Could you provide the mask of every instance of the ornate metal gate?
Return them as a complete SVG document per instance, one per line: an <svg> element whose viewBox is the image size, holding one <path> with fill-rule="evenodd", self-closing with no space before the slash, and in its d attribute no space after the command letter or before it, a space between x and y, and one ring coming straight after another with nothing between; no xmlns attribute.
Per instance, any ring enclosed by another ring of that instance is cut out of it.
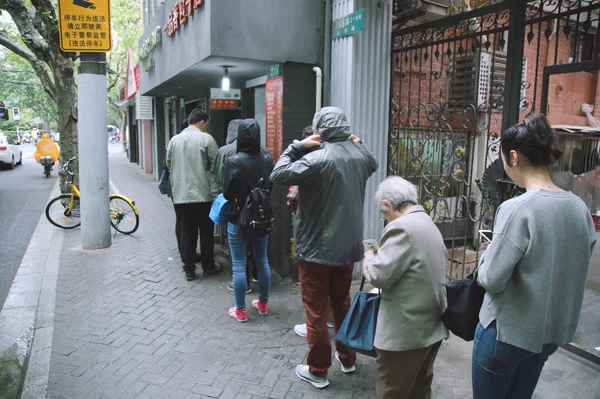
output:
<svg viewBox="0 0 600 399"><path fill-rule="evenodd" d="M449 247L448 276L459 278L469 273L478 260L480 248L479 230L491 229L495 210L500 203L514 193L514 185L504 177L500 156L499 137L502 130L517 122L526 114L540 111L541 103L548 104L542 97L542 82L545 68L557 65L584 62L599 59L600 33L598 18L600 3L594 0L508 0L494 5L427 23L397 30L392 35L392 71L388 165L388 175L401 175L418 186L422 204L439 227Z"/></svg>

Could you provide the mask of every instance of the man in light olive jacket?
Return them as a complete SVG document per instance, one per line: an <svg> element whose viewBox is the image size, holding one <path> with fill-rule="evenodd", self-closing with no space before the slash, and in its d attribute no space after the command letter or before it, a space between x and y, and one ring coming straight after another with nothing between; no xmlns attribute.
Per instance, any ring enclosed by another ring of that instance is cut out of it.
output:
<svg viewBox="0 0 600 399"><path fill-rule="evenodd" d="M440 318L446 307L445 289L438 284L445 282L445 270L447 259L447 251L440 232L422 206L416 205L418 198L415 186L398 176L392 176L383 181L376 192L376 200L385 218L390 223L384 228L379 249L366 251L363 266L364 277L374 286L381 289L381 301L379 310L374 344L377 350L376 387L379 398L391 398L398 399L411 397L430 398L433 375L433 364L442 340L448 337L448 331Z"/></svg>
<svg viewBox="0 0 600 399"><path fill-rule="evenodd" d="M195 270L196 247L199 230L201 246L201 259L204 277L208 277L222 271L222 267L214 262L214 224L209 217L213 200L219 191L213 175L210 170L216 159L218 147L213 137L206 132L209 121L208 114L200 109L193 109L188 118L189 126L171 139L168 145L166 163L169 170L174 206L177 217L181 222L181 229L180 248L184 272L187 280L192 280L196 277Z"/></svg>

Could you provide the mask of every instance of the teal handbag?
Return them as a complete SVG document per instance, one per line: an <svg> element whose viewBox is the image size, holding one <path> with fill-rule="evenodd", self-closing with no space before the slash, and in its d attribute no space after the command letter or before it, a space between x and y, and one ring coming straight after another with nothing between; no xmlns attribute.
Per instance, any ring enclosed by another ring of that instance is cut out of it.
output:
<svg viewBox="0 0 600 399"><path fill-rule="evenodd" d="M359 290L354 297L347 314L336 336L336 341L349 348L355 351L371 357L376 357L377 355L374 343L378 312L380 303L381 296L378 289L378 293L363 292L365 278L363 275Z"/></svg>
<svg viewBox="0 0 600 399"><path fill-rule="evenodd" d="M172 197L171 187L170 186L170 171L166 168L165 168L162 173L160 177L158 188L160 193L167 196Z"/></svg>
<svg viewBox="0 0 600 399"><path fill-rule="evenodd" d="M209 215L210 219L217 225L223 225L227 223L228 212L228 208L229 202L224 198L223 194L219 194L213 201Z"/></svg>

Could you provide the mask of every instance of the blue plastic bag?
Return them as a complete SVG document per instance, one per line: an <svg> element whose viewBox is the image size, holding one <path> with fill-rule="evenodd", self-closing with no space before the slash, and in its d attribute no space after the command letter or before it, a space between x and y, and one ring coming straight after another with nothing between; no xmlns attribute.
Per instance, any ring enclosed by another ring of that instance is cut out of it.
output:
<svg viewBox="0 0 600 399"><path fill-rule="evenodd" d="M359 290L354 297L347 314L336 336L336 341L349 348L355 351L371 357L377 357L377 355L374 343L378 312L380 303L380 293L371 293L362 291L365 281L363 275Z"/></svg>
<svg viewBox="0 0 600 399"><path fill-rule="evenodd" d="M223 225L227 223L228 211L228 201L224 198L223 194L219 194L213 201L209 215L210 219L217 225Z"/></svg>

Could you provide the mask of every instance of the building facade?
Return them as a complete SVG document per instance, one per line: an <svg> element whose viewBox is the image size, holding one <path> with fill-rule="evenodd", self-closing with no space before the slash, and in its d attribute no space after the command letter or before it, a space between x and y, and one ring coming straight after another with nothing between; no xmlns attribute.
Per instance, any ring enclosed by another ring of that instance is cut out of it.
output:
<svg viewBox="0 0 600 399"><path fill-rule="evenodd" d="M322 0L291 0L283 2L266 0L233 0L225 1L203 0L169 0L163 1L143 0L144 32L140 42L140 88L135 100L137 109L140 101L151 104L152 114L150 119L139 120L136 124L139 150L137 161L147 173L152 173L158 180L169 139L179 132L181 123L191 110L198 107L208 112L210 117L209 132L220 146L224 145L229 122L236 118L256 118L261 126L262 140L277 161L283 149L293 140L301 137L302 129L311 123L322 88L318 87L323 61L323 45L325 5ZM293 274L290 254L291 218L286 206L287 187L277 187L273 193L275 223L269 248L270 263L279 274L286 276ZM226 75L230 81L230 90L223 90L222 83Z"/></svg>
<svg viewBox="0 0 600 399"><path fill-rule="evenodd" d="M522 10L518 0L470 2L473 9L455 9L451 0L292 0L280 1L144 0L145 31L140 43L140 89L135 99L137 160L146 172L158 178L169 139L178 132L181 120L196 106L208 110L211 120L208 132L223 146L230 119L252 117L260 121L264 141L276 160L290 141L300 137L303 126L310 124L315 110L324 105L339 106L348 116L355 134L368 143L380 166L367 185L364 213L364 238L379 238L383 225L373 198L378 185L387 175L402 175L418 186L421 201L442 232L450 251L448 274L460 278L475 264L479 255L478 229L490 228L498 201L505 199L505 177L498 161L500 131L532 111L547 113L554 125L584 125L599 114L598 4L578 0L576 7L560 1L539 10L533 0ZM286 187L277 187L274 193L275 226L269 250L272 267L283 276L294 275L291 252L291 218L285 204ZM221 91L221 80L227 73L232 89ZM149 106L150 116L138 115Z"/></svg>

